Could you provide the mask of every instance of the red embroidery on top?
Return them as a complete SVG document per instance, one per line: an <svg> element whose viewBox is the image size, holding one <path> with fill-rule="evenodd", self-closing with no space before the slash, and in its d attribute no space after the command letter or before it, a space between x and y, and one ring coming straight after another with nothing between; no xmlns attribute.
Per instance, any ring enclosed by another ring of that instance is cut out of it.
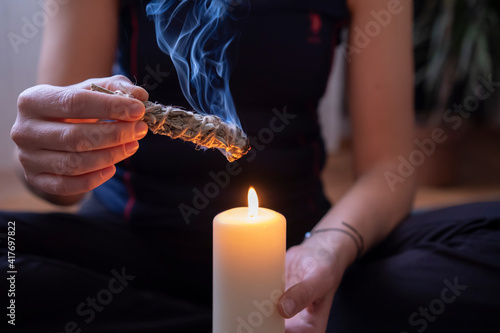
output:
<svg viewBox="0 0 500 333"><path fill-rule="evenodd" d="M316 44L321 43L321 38L319 35L320 30L321 32L322 25L322 21L321 16L317 13L311 12L309 15L310 25L310 29L308 37L308 43L312 44Z"/></svg>
<svg viewBox="0 0 500 333"><path fill-rule="evenodd" d="M311 26L310 29L313 34L318 34L321 29L322 26L322 22L321 17L318 13L310 13L309 17L311 22Z"/></svg>

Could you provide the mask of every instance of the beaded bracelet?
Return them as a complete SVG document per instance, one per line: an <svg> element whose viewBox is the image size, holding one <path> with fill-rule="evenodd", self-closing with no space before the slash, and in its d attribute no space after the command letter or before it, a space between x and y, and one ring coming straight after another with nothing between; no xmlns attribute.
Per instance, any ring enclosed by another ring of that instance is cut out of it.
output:
<svg viewBox="0 0 500 333"><path fill-rule="evenodd" d="M305 239L307 239L318 233L330 231L336 231L341 232L349 236L355 242L357 249L357 260L362 255L364 248L364 242L363 238L359 232L353 227L345 222L341 222L343 223L341 224L350 230L347 230L339 228L328 228L313 230L305 234Z"/></svg>

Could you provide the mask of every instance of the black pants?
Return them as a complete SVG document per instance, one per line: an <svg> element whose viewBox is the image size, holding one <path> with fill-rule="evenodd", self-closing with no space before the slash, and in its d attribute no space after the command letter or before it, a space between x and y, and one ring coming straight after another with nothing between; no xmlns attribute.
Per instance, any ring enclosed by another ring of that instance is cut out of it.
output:
<svg viewBox="0 0 500 333"><path fill-rule="evenodd" d="M328 332L373 332L396 333L491 332L500 333L500 202L463 205L414 215L406 220L381 244L348 270L335 297Z"/></svg>
<svg viewBox="0 0 500 333"><path fill-rule="evenodd" d="M211 332L210 290L198 291L196 285L196 275L190 281L182 272L191 271L190 263L175 251L175 235L167 240L156 232L136 231L104 213L101 219L82 215L9 213L0 213L0 269L2 276L0 282L1 332L37 333L42 332L183 332L200 333ZM426 213L416 214L406 220L382 243L349 269L334 300L328 332L498 332L498 319L500 311L500 203L481 203L454 207ZM15 274L8 274L8 240L5 236L14 224L15 220ZM15 300L15 326L8 325L9 301ZM13 285L7 278L13 275L16 279ZM8 295L8 290L14 290L15 298Z"/></svg>
<svg viewBox="0 0 500 333"><path fill-rule="evenodd" d="M197 277L189 274L177 274L194 270L189 260L182 260L175 244L186 240L173 232L165 233L158 230L135 229L105 211L92 200L91 204L98 213L78 215L57 213L45 214L0 212L0 237L8 233L9 222L15 222L15 295L16 313L15 327L6 323L10 319L5 314L9 299L6 291L11 287L4 275L9 270L7 237L0 240L0 303L1 313L0 332L40 333L93 332L111 333L120 332L134 333L165 332L192 332L211 333L211 281L204 283L210 287L205 293L200 292ZM211 269L211 262L206 265Z"/></svg>

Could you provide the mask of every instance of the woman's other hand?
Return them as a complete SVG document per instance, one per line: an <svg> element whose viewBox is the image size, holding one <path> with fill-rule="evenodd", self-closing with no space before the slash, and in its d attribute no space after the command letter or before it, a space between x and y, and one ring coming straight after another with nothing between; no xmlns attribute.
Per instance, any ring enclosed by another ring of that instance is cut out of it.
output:
<svg viewBox="0 0 500 333"><path fill-rule="evenodd" d="M334 294L348 265L355 259L357 250L356 246L349 237L341 233L333 232L326 232L314 235L299 245L288 249L286 256L286 291L278 303L278 310L282 316L286 318L286 333L324 333L326 329Z"/></svg>

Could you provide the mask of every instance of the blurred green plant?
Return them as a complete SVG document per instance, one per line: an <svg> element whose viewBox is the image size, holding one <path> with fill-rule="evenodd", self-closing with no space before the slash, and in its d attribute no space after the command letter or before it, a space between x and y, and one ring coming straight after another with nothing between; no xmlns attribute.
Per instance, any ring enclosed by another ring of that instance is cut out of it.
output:
<svg viewBox="0 0 500 333"><path fill-rule="evenodd" d="M478 79L479 75L487 79L491 75L495 81L500 75L500 0L416 0L415 7L414 42L415 51L416 107L420 116L428 121L436 116L436 112L440 112L456 103L462 103L465 97L472 94L479 83ZM497 93L494 97L486 100L477 114L486 119L499 112Z"/></svg>

